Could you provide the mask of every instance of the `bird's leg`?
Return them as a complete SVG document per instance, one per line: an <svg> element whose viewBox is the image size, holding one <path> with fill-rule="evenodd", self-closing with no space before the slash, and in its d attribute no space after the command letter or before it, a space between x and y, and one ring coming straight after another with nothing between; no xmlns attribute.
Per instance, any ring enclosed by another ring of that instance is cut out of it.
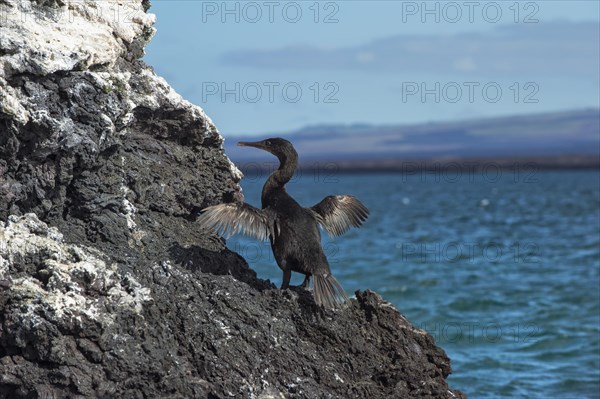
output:
<svg viewBox="0 0 600 399"><path fill-rule="evenodd" d="M285 289L289 288L289 284L291 277L291 270L289 269L284 269L283 274L283 279L281 287L281 289Z"/></svg>
<svg viewBox="0 0 600 399"><path fill-rule="evenodd" d="M306 274L305 277L305 278L301 286L300 287L304 289L308 289L310 280L310 274Z"/></svg>

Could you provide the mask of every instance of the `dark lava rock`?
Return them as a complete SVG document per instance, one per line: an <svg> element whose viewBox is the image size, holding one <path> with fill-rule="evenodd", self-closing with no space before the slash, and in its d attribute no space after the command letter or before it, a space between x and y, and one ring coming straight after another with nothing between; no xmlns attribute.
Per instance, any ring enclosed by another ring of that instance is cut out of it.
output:
<svg viewBox="0 0 600 399"><path fill-rule="evenodd" d="M451 370L449 360L427 332L413 327L395 308L373 292L358 292L347 308L334 312L316 308L311 293L298 289L282 291L255 276L242 257L227 250L222 241L200 230L195 220L200 210L208 205L230 201L238 194L241 175L222 152L222 138L204 111L181 98L139 58L153 33L153 16L146 13L147 1L137 3L112 1L66 2L58 0L0 0L0 263L0 398L459 398L465 395L448 387L445 380ZM124 22L109 17L120 6L132 17Z"/></svg>

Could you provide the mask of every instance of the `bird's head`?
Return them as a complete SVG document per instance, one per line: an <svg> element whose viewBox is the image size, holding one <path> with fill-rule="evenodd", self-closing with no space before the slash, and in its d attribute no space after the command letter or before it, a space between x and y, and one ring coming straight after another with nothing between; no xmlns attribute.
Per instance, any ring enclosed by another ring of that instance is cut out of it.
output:
<svg viewBox="0 0 600 399"><path fill-rule="evenodd" d="M241 146L246 146L258 148L269 152L274 155L278 157L281 162L283 162L286 160L297 159L297 154L292 144L288 141L282 138L269 138L264 140L255 142L239 142L238 145Z"/></svg>

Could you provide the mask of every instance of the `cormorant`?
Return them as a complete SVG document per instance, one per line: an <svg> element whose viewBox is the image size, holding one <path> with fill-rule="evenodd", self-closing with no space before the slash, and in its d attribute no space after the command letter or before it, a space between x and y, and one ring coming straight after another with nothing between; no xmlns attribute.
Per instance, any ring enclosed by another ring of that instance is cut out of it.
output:
<svg viewBox="0 0 600 399"><path fill-rule="evenodd" d="M309 208L304 208L286 192L285 185L292 178L298 163L298 155L291 143L283 138L271 138L256 142L239 142L238 145L259 148L276 155L280 162L279 168L270 175L263 187L261 196L262 210L243 202L224 203L206 208L200 218L200 224L220 235L228 237L238 232L263 240L269 238L274 255L278 265L283 271L282 289L288 288L292 271L304 274L305 278L301 288L308 288L310 276L314 277L314 296L316 304L333 309L348 300L341 286L331 273L329 265L321 246L319 224L332 236L340 236L352 226L359 227L367 218L369 211L358 199L349 195L328 196L319 203Z"/></svg>

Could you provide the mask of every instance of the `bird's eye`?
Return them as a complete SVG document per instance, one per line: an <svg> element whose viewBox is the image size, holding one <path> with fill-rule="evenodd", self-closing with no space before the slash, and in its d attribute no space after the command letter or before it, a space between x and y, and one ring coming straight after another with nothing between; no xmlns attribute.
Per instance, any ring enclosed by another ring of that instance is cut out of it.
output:
<svg viewBox="0 0 600 399"><path fill-rule="evenodd" d="M271 141L269 140L267 140L266 143L266 145L270 146L271 145Z"/></svg>

